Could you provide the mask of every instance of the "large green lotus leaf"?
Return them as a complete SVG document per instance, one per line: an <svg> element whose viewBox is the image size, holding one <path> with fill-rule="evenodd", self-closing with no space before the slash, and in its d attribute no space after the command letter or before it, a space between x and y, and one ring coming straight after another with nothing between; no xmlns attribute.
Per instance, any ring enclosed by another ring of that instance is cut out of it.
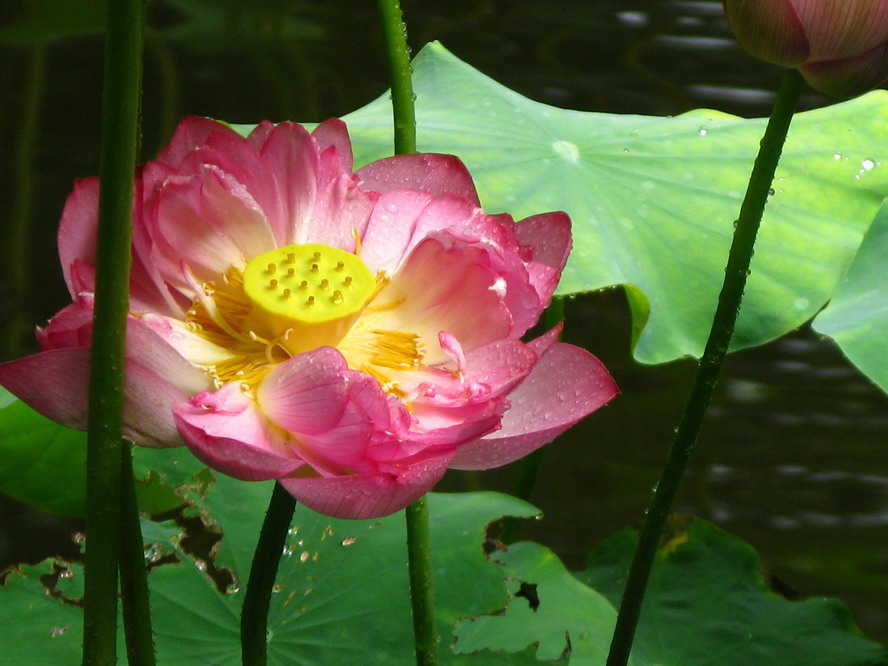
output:
<svg viewBox="0 0 888 666"><path fill-rule="evenodd" d="M574 222L574 249L558 290L565 295L618 284L627 285L637 332L643 328L634 355L642 362L661 362L702 352L721 283L732 231L764 125L761 119L745 120L714 111L700 110L672 118L578 112L551 107L522 97L462 62L436 43L425 47L413 62L419 150L456 153L470 168L487 211L508 211L518 218L549 210L567 210ZM876 160L888 153L888 93L879 91L846 103L800 114L794 119L764 220L733 348L765 343L795 328L815 314L834 291L888 187L888 171ZM358 164L392 154L391 103L387 94L347 116Z"/></svg>
<svg viewBox="0 0 888 666"><path fill-rule="evenodd" d="M53 575L53 563L48 560L34 566L26 566L11 573L4 586L0 588L0 625L3 629L3 664L79 664L82 639L82 609L50 596L40 581L40 577ZM59 580L58 588L71 600L82 598L82 566L74 564L65 574L66 578ZM118 639L123 640L121 631Z"/></svg>
<svg viewBox="0 0 888 666"><path fill-rule="evenodd" d="M632 653L638 664L661 664L743 666L754 664L789 666L874 666L888 664L888 649L866 640L855 626L846 607L838 600L818 598L790 602L768 590L763 580L757 555L751 546L701 519L676 529L657 553ZM638 539L636 530L624 530L599 546L592 554L587 570L577 576L618 605L627 573Z"/></svg>
<svg viewBox="0 0 888 666"><path fill-rule="evenodd" d="M278 577L269 617L269 664L413 664L412 628L407 581L404 512L380 519L359 521L334 520L297 506ZM221 594L206 573L207 565L194 559L182 550L180 530L172 523L142 522L149 559L155 560L172 553L181 559L178 563L155 566L149 577L158 664L240 664L239 617L250 561L272 484L248 483L221 477L207 488L200 501L207 520L224 532L213 563L231 571L236 581L229 594ZM493 613L509 600L505 579L513 570L489 561L483 550L487 523L505 515L530 516L537 510L520 500L495 493L430 495L431 530L439 628L443 663L473 665L536 664L532 647L515 654L486 652L481 655L452 655L449 649L454 623L463 617ZM48 562L37 568L25 568L26 577L13 572L8 586L0 589L0 618L6 641L16 647L16 663L77 663L83 621L80 610L45 595L37 576L50 572ZM75 567L72 579L59 582L66 596L76 600L82 595L81 568ZM16 622L25 609L27 622Z"/></svg>
<svg viewBox="0 0 888 666"><path fill-rule="evenodd" d="M888 336L888 276L885 259L888 254L888 204L883 204L866 234L844 280L830 303L814 321L814 328L834 339L849 359L884 391L888 392L888 357L885 347Z"/></svg>
<svg viewBox="0 0 888 666"><path fill-rule="evenodd" d="M574 578L550 550L536 543L523 542L509 547L508 551L491 556L504 565L509 575L511 600L505 610L492 615L464 620L458 623L455 632L457 639L455 651L460 653L494 649L509 651L525 649L531 643L538 645L536 655L539 660L551 661L568 656L571 666L596 666L605 663L616 618L616 610L610 601Z"/></svg>
<svg viewBox="0 0 888 666"><path fill-rule="evenodd" d="M410 617L403 512L378 520L353 521L332 519L298 506L286 544L269 615L269 662L283 664L379 663L412 664L412 625ZM221 596L207 576L184 557L180 565L159 567L150 577L159 663L239 663L238 619L250 563L271 485L242 483L221 476L207 490L201 507L224 531L215 565L229 568L236 581L232 594ZM536 510L519 500L492 492L463 495L430 495L430 502L438 623L446 653L452 627L458 618L492 612L507 600L503 569L487 560L481 548L487 523L504 515L532 516ZM493 654L480 660L469 655L445 663L536 663L530 650L518 655Z"/></svg>
<svg viewBox="0 0 888 666"><path fill-rule="evenodd" d="M0 491L24 503L62 515L83 516L85 503L86 434L58 425L39 414L0 387Z"/></svg>
<svg viewBox="0 0 888 666"><path fill-rule="evenodd" d="M86 433L61 426L51 421L18 400L0 386L0 491L26 504L61 515L83 516L85 508ZM150 514L162 513L175 508L184 501L176 493L177 487L186 484L196 485L193 475L204 466L195 459L185 447L160 450L134 446L134 472L137 478L136 489L140 510Z"/></svg>

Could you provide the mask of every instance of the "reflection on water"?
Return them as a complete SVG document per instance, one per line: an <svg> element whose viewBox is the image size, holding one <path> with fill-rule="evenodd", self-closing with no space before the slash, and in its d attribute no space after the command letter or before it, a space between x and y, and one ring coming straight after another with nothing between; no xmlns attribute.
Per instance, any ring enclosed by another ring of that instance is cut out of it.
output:
<svg viewBox="0 0 888 666"><path fill-rule="evenodd" d="M888 400L849 365L832 345L806 329L770 345L731 356L685 483L678 510L712 520L754 544L768 567L786 584L808 593L837 595L847 602L868 634L888 641ZM730 38L719 2L647 0L460 0L449 2L402 0L414 46L438 38L456 55L525 95L558 106L597 111L669 115L705 105L745 116L766 114L781 72L741 54ZM289 2L215 3L213 15L191 16L159 0L153 0L146 53L143 158L150 158L167 138L177 117L187 114L205 114L236 122L255 122L262 118L312 121L347 113L385 90L385 68L372 4L359 0ZM8 26L25 15L25 4L6 3L0 13L0 74L5 103L0 106L0 131L12 159L0 161L0 201L13 202L17 193L29 192L31 230L20 245L7 242L0 268L3 284L14 284L13 267L27 267L26 294L4 293L0 302L5 357L33 350L30 328L63 306L67 297L54 257L55 225L74 178L97 173L101 58L101 42L92 34L10 33ZM638 522L662 463L695 367L689 360L658 367L639 366L630 360L628 312L619 289L578 299L570 304L567 340L587 346L603 358L619 382L624 395L546 451L533 500L547 516L527 526L526 534L554 547L570 565L581 566L589 547L624 525ZM32 543L34 533L57 534L55 522L37 513L27 513L27 532L15 507L0 522L0 567ZM513 489L515 466L474 475L452 473L442 486ZM0 210L2 228L12 228L17 208L9 205ZM801 108L825 104L823 97L807 92ZM53 535L44 549L57 553L61 543Z"/></svg>

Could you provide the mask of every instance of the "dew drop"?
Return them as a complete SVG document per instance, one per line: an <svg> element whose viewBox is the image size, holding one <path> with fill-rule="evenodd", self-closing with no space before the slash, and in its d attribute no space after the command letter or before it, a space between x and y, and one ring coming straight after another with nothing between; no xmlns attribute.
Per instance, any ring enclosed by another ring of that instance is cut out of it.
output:
<svg viewBox="0 0 888 666"><path fill-rule="evenodd" d="M552 143L552 147L556 154L568 161L574 163L578 163L580 156L580 152L578 147L572 142L561 140L559 140Z"/></svg>
<svg viewBox="0 0 888 666"><path fill-rule="evenodd" d="M705 126L701 126L698 131L699 135L704 136L708 135L708 130Z"/></svg>
<svg viewBox="0 0 888 666"><path fill-rule="evenodd" d="M861 166L863 170L868 171L874 168L876 165L874 161L870 159L866 159L861 162Z"/></svg>

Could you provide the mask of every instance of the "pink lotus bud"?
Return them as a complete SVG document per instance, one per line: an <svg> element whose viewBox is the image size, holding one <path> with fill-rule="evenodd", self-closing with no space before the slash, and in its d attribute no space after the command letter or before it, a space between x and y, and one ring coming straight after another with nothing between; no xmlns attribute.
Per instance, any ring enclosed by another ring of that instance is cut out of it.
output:
<svg viewBox="0 0 888 666"><path fill-rule="evenodd" d="M799 69L810 85L821 92L838 97L852 97L880 85L888 75L888 0L723 0L728 20L735 35L744 49L756 57L781 66Z"/></svg>

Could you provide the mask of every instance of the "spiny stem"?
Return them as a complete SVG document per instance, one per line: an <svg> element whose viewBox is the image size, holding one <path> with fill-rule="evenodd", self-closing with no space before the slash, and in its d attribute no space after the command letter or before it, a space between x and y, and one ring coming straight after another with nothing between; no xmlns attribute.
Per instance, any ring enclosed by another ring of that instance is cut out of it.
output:
<svg viewBox="0 0 888 666"><path fill-rule="evenodd" d="M147 580L147 570L144 554L144 543L141 531L133 474L131 445L124 441L122 448L121 485L122 536L120 558L121 593L128 662L129 666L154 666L155 660Z"/></svg>
<svg viewBox="0 0 888 666"><path fill-rule="evenodd" d="M430 666L438 663L433 584L431 570L431 549L429 535L429 520L426 499L422 497L407 508L405 513L408 545L408 562L413 616L416 663L421 666ZM390 73L393 113L395 154L416 153L415 98L412 85L412 74L406 29L398 0L379 0L378 4L382 22Z"/></svg>
<svg viewBox="0 0 888 666"><path fill-rule="evenodd" d="M394 134L395 154L415 153L416 147L415 98L412 83L412 71L406 29L398 0L379 0L378 4L381 16L389 68L394 121Z"/></svg>
<svg viewBox="0 0 888 666"><path fill-rule="evenodd" d="M413 619L416 662L418 666L432 666L438 663L437 644L438 640L435 621L434 593L431 566L431 552L427 500L424 495L406 508L407 531L407 541L409 564L409 573Z"/></svg>
<svg viewBox="0 0 888 666"><path fill-rule="evenodd" d="M241 615L241 629L242 663L246 666L264 666L267 662L267 620L272 592L287 535L295 508L296 500L279 483L275 483L252 562Z"/></svg>
<svg viewBox="0 0 888 666"><path fill-rule="evenodd" d="M749 269L757 232L786 136L804 81L796 70L787 70L780 88L753 169L737 223L725 273L725 277L711 329L690 395L660 480L656 487L642 527L624 593L606 666L625 666L628 661L651 569L663 528L676 495L710 401L733 334Z"/></svg>
<svg viewBox="0 0 888 666"><path fill-rule="evenodd" d="M122 425L125 355L125 337L128 302L133 184L139 132L139 105L140 101L144 6L142 0L121 0L108 4L105 54L99 208L96 271L95 318L92 342L87 457L87 492L83 658L85 664L115 664L117 659L116 646L118 565L121 539L121 504Z"/></svg>

